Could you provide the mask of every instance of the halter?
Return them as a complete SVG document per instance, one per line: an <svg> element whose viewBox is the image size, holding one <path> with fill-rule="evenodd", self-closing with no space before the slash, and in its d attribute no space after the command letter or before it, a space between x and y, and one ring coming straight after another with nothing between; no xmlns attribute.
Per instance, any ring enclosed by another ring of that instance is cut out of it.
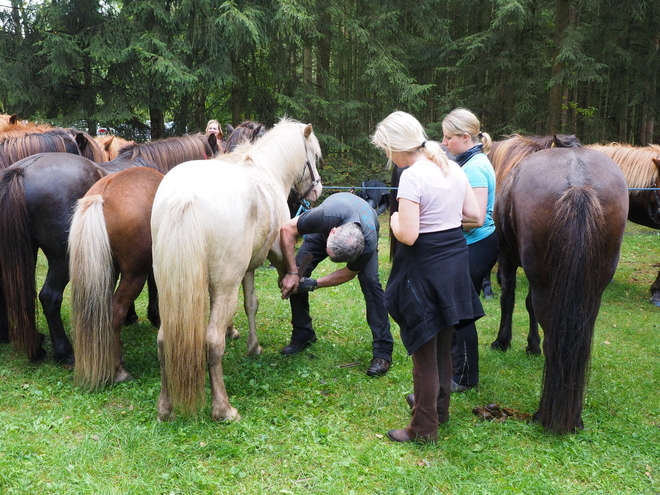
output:
<svg viewBox="0 0 660 495"><path fill-rule="evenodd" d="M304 194L300 195L298 192L300 200L305 200L304 199L320 182L320 177L316 178L313 172L313 169L310 161L308 157L305 163L306 169L309 170L309 173L312 180L310 187L306 190ZM307 143L306 139L304 139L305 156L309 156L308 153ZM305 169L303 169L303 173L301 179L301 181L305 174Z"/></svg>

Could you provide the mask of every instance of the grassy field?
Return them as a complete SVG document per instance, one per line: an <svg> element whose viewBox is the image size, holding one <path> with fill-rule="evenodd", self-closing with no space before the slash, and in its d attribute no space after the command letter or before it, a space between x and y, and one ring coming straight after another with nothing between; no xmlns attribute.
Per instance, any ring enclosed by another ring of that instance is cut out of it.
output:
<svg viewBox="0 0 660 495"><path fill-rule="evenodd" d="M290 337L289 304L279 298L274 270L259 268L256 278L261 305L257 324L264 355L246 358L244 339L228 343L224 373L231 401L243 418L240 422L224 424L210 422L208 406L198 418L178 418L169 424L156 422L156 402L160 387L155 341L157 331L146 321L146 296L139 300L140 322L123 330L127 367L136 379L92 394L74 387L71 370L49 362L33 366L6 345L0 346L0 494L213 494L217 493L466 494L522 493L527 494L660 494L660 309L648 304L648 290L660 263L660 239L656 231L629 225L617 274L604 295L593 344L591 371L583 414L586 430L574 435L557 436L546 433L538 425L512 420L501 423L482 422L471 409L494 402L533 414L539 402L543 358L525 355L527 319L523 304L527 281L519 270L513 346L506 354L489 350L499 324L499 301L484 301L487 316L480 320L481 387L452 397L450 422L441 427L438 444L424 446L395 444L385 437L386 430L406 426L410 413L404 396L412 390L411 365L394 324L395 348L393 367L385 377L371 378L365 375L371 356L371 335L365 321L363 300L357 280L338 288L319 290L310 296L319 343L297 356L285 357L278 353ZM386 225L381 238L381 274L384 282L388 274ZM246 317L239 311L236 322L239 329L246 329ZM319 268L326 272L334 268L329 262ZM40 329L45 332L46 322L40 315ZM68 301L63 308L68 326Z"/></svg>

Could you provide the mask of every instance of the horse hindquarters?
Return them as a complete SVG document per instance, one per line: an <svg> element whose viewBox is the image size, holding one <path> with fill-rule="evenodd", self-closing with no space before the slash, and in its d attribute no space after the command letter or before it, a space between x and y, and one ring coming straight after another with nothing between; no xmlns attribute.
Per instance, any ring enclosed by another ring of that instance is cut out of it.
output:
<svg viewBox="0 0 660 495"><path fill-rule="evenodd" d="M103 198L99 195L91 195L79 200L72 222L69 239L72 325L76 362L74 379L78 385L91 389L95 389L112 383L115 376L115 365L113 355L112 322L112 294L115 282L112 255L103 212Z"/></svg>
<svg viewBox="0 0 660 495"><path fill-rule="evenodd" d="M45 358L46 353L41 344L44 337L37 330L35 317L36 307L36 283L35 278L37 249L30 231L27 204L23 181L25 168L13 168L5 171L0 182L0 243L0 270L4 292L9 330L9 339L18 350L25 351L31 361L39 361Z"/></svg>

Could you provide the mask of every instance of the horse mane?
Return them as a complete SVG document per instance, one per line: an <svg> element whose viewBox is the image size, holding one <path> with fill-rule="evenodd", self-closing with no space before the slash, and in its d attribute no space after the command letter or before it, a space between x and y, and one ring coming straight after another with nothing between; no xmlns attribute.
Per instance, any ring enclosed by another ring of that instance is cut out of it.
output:
<svg viewBox="0 0 660 495"><path fill-rule="evenodd" d="M197 132L198 134L167 138L149 142L129 144L120 149L117 159L121 159L133 161L140 159L153 168L164 174L180 163L191 160L207 159L211 157L212 151L205 135Z"/></svg>
<svg viewBox="0 0 660 495"><path fill-rule="evenodd" d="M266 128L263 124L253 121L245 120L235 128L227 139L226 146L226 152L231 153L237 146L245 141L253 142L256 139L262 136L266 132Z"/></svg>
<svg viewBox="0 0 660 495"><path fill-rule="evenodd" d="M79 154L78 147L74 137L68 131L61 129L52 129L52 130L40 133L24 134L18 137L4 140L0 140L0 169L6 168L17 161L35 154L45 152L66 152Z"/></svg>
<svg viewBox="0 0 660 495"><path fill-rule="evenodd" d="M319 159L322 155L320 145L313 132L303 148L294 144L304 138L301 130L306 125L284 116L273 128L265 132L263 136L245 149L242 145L236 151L243 155L239 163L246 166L258 163L267 174L273 174L277 172L287 175L287 180L300 171L275 166L273 162L273 156L278 156L280 160L286 163L299 163L309 157L309 150Z"/></svg>
<svg viewBox="0 0 660 495"><path fill-rule="evenodd" d="M643 188L654 186L658 179L658 170L653 161L653 158L660 159L660 145L648 145L644 147L637 147L627 144L623 144L614 142L604 145L596 144L588 145L587 147L598 151L610 157L619 167L623 173L627 184L629 188ZM630 191L630 195L643 193L643 191Z"/></svg>
<svg viewBox="0 0 660 495"><path fill-rule="evenodd" d="M581 146L580 142L575 136L569 135L529 136L523 136L519 134L506 135L503 141L496 141L492 143L491 150L488 157L492 164L496 174L496 181L499 187L512 170L526 157L538 151L554 147L577 147Z"/></svg>
<svg viewBox="0 0 660 495"><path fill-rule="evenodd" d="M43 132L54 129L50 124L24 121L19 120L16 115L1 114L0 117L0 133L9 132L26 133Z"/></svg>

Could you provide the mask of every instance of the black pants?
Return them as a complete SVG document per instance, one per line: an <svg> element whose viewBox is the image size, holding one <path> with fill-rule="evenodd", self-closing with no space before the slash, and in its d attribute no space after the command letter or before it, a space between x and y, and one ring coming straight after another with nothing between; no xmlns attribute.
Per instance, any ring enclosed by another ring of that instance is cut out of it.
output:
<svg viewBox="0 0 660 495"><path fill-rule="evenodd" d="M451 352L453 368L453 381L460 385L473 386L479 382L478 336L476 327L473 323L454 331L451 346ZM468 250L470 277L478 295L485 276L491 271L497 260L499 249L497 235L495 231L491 235L480 241L468 245Z"/></svg>
<svg viewBox="0 0 660 495"><path fill-rule="evenodd" d="M384 292L379 280L378 267L378 255L377 250L367 265L357 276L366 302L366 312L367 322L372 331L373 345L373 357L382 358L390 362L393 349L393 340L390 330L389 320L384 297ZM308 341L315 335L309 310L309 302L308 293L304 293L292 294L289 299L291 307L293 331L291 339L297 341ZM318 234L306 234L296 257L296 264L299 266L306 254L311 253L313 257L306 272L300 276L309 277L318 264L327 257L325 236Z"/></svg>

